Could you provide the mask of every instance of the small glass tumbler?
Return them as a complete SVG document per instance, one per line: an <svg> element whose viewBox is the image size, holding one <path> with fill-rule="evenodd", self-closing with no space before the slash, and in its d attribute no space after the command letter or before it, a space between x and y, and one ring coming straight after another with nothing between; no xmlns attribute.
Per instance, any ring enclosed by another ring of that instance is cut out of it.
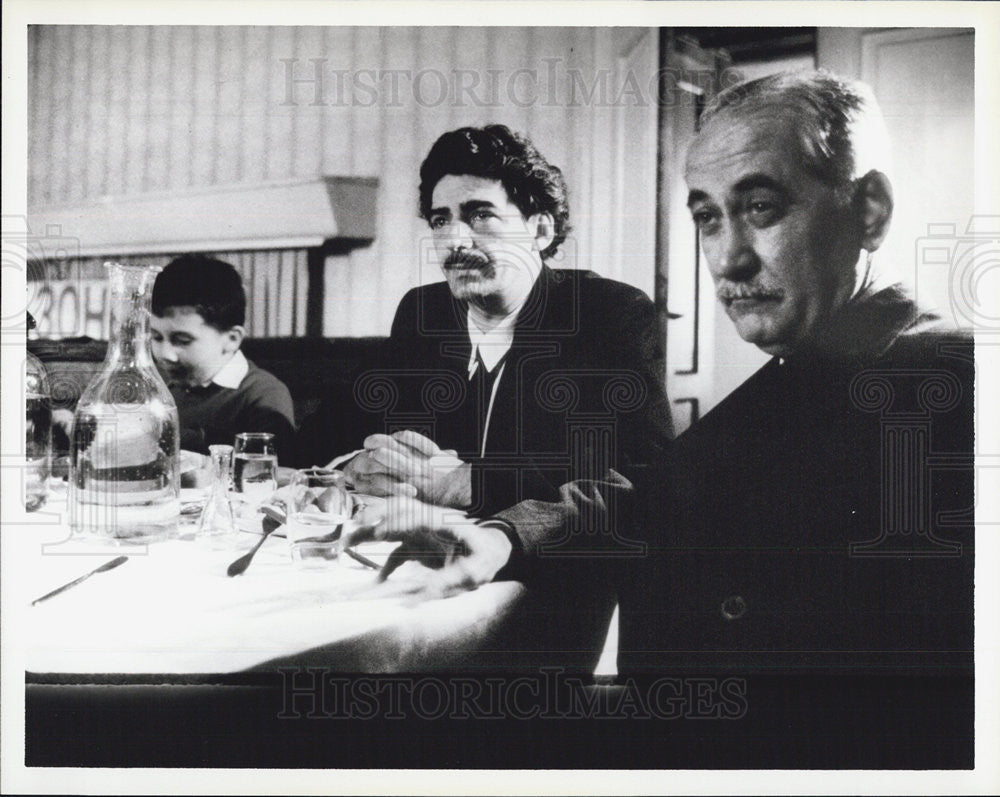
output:
<svg viewBox="0 0 1000 797"><path fill-rule="evenodd" d="M254 526L260 506L270 498L277 486L277 457L272 433L241 433L236 435L233 449L232 472L232 490L233 508L238 520L249 526Z"/></svg>
<svg viewBox="0 0 1000 797"><path fill-rule="evenodd" d="M338 558L340 539L346 524L350 519L352 502L344 486L344 475L339 471L316 468L297 470L291 481L288 500L287 522L285 528L292 560L298 567L309 568L322 567Z"/></svg>

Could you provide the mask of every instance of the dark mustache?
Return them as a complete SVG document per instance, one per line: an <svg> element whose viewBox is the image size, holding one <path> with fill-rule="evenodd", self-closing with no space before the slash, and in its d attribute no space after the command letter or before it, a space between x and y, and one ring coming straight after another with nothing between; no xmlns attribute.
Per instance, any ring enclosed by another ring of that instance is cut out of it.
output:
<svg viewBox="0 0 1000 797"><path fill-rule="evenodd" d="M444 262L444 268L483 268L489 265L489 259L480 253L469 250L460 250L449 255Z"/></svg>
<svg viewBox="0 0 1000 797"><path fill-rule="evenodd" d="M717 300L724 302L729 302L742 299L754 299L758 300L779 299L783 297L783 291L776 289L766 288L762 286L720 286L716 291Z"/></svg>

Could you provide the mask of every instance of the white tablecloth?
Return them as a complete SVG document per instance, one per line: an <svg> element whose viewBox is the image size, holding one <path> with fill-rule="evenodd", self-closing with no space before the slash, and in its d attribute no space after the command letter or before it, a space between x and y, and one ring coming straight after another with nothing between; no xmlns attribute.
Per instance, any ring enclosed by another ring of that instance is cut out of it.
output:
<svg viewBox="0 0 1000 797"><path fill-rule="evenodd" d="M17 540L6 539L5 552L23 565L17 592L18 609L27 630L25 670L36 673L226 673L298 663L377 672L422 670L457 663L498 624L525 590L516 582L493 583L449 598L428 597L429 571L414 562L404 565L384 585L375 583L375 572L348 559L322 570L299 570L291 561L285 539L269 537L243 576L227 577L226 566L256 541L252 534L240 533L232 550L213 550L194 540L189 530L182 538L131 549L70 539L63 514L47 525L17 528ZM34 607L30 601L124 553L130 560ZM389 549L374 543L359 549L381 563ZM50 502L49 512L64 512L64 505Z"/></svg>

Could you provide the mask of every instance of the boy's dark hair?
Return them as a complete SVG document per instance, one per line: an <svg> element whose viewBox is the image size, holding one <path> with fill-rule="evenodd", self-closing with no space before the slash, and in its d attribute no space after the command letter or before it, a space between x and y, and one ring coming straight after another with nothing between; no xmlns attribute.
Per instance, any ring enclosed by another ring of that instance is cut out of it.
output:
<svg viewBox="0 0 1000 797"><path fill-rule="evenodd" d="M163 317L170 307L193 307L207 324L220 331L245 324L246 298L241 277L234 267L228 263L202 255L192 254L179 257L170 262L157 277L154 284L151 303L153 314Z"/></svg>
<svg viewBox="0 0 1000 797"><path fill-rule="evenodd" d="M420 215L429 220L434 188L444 175L468 175L499 180L513 203L525 218L538 213L550 213L554 222L554 237L551 243L541 254L542 258L552 257L570 230L567 190L561 170L547 161L527 138L513 132L505 125L489 125L482 128L465 127L443 134L435 143L421 166L419 191Z"/></svg>

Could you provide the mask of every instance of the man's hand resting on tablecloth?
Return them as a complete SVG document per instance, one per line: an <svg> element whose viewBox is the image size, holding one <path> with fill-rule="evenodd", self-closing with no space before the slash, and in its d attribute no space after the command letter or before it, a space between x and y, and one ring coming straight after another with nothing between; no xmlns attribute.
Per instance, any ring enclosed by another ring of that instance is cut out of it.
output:
<svg viewBox="0 0 1000 797"><path fill-rule="evenodd" d="M443 594L472 589L490 581L508 561L512 552L512 544L504 532L497 528L481 525L458 510L429 505L407 497L392 497L370 517L363 511L357 518L361 525L349 534L345 542L350 545L370 540L401 541L401 545L391 553L379 576L383 581L403 563L411 559L437 571Z"/></svg>
<svg viewBox="0 0 1000 797"><path fill-rule="evenodd" d="M445 507L464 508L471 504L471 467L455 455L454 451L440 449L432 440L410 429L392 435L376 434L369 436L364 442L365 449L344 466L344 472L349 482L360 492L381 496L398 495Z"/></svg>

